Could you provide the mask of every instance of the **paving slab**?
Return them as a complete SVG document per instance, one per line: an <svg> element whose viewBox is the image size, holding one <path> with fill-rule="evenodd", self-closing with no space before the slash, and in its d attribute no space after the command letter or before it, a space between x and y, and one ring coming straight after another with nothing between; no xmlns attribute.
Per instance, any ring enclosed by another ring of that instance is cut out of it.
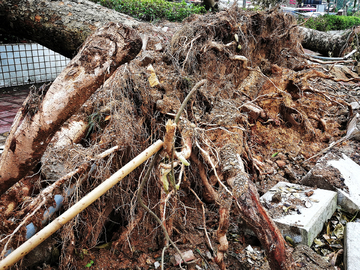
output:
<svg viewBox="0 0 360 270"><path fill-rule="evenodd" d="M353 160L343 153L336 153L330 152L320 159L317 163L305 176L301 181L301 184L312 186L316 186L325 189L338 191L338 204L346 211L353 214L360 210L360 166L356 163Z"/></svg>
<svg viewBox="0 0 360 270"><path fill-rule="evenodd" d="M314 239L321 231L325 222L332 216L336 209L337 205L337 192L317 188L317 189L305 186L284 182L280 182L261 197L261 201L280 230L284 237L288 236L297 244L301 243L310 247Z"/></svg>
<svg viewBox="0 0 360 270"><path fill-rule="evenodd" d="M23 101L25 100L29 93L29 85L20 87L0 89L0 134L4 133L9 131L16 114L22 105ZM0 137L0 146L2 141Z"/></svg>
<svg viewBox="0 0 360 270"><path fill-rule="evenodd" d="M345 232L344 247L344 258L345 270L356 270L360 269L360 251L359 253L360 247L360 223L350 222L346 224Z"/></svg>

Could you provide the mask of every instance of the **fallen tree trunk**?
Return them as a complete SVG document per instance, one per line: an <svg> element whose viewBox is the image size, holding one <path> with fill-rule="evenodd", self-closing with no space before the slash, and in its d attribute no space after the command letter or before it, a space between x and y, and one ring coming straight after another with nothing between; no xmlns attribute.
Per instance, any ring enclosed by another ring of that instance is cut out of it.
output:
<svg viewBox="0 0 360 270"><path fill-rule="evenodd" d="M28 109L24 111L24 119L19 128L13 126L10 134L6 142L5 149L0 162L0 195L22 178L38 163L51 139L55 133L68 118L79 109L82 105L116 69L120 65L131 60L137 55L141 48L142 44L140 36L133 29L119 24L111 23L99 29L91 36L87 40L78 54L55 80L46 94L41 104L28 104Z"/></svg>
<svg viewBox="0 0 360 270"><path fill-rule="evenodd" d="M131 17L113 10L106 8L87 0L71 0L57 1L37 0L33 1L5 0L0 2L0 31L33 40L65 56L72 58L75 52L90 34L94 32L97 28L111 21L118 22L130 26L137 26L141 23ZM343 35L335 35L302 27L298 27L302 37L302 45L306 48L320 53L327 56L331 53L333 57L341 56L348 52L347 48L354 34L348 32Z"/></svg>
<svg viewBox="0 0 360 270"><path fill-rule="evenodd" d="M318 52L325 56L338 57L342 56L349 52L353 49L351 46L352 41L356 32L356 28L354 32L350 30L341 35L339 34L332 34L325 32L318 31L316 30L303 27L298 27L300 34L302 37L302 46L313 51Z"/></svg>
<svg viewBox="0 0 360 270"><path fill-rule="evenodd" d="M8 0L0 1L0 31L29 39L37 42L67 57L71 58L88 36L92 34L97 28L102 26L109 22L117 22L129 26L135 26L140 23L129 16L107 8L86 0L74 0L54 1L38 0L32 1Z"/></svg>

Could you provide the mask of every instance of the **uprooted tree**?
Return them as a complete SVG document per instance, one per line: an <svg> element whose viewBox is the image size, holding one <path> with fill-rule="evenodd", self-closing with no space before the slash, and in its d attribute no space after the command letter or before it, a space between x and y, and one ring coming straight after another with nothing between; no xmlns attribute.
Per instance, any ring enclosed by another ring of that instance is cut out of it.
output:
<svg viewBox="0 0 360 270"><path fill-rule="evenodd" d="M232 244L228 242L227 233L231 223L238 223L237 216L241 217L254 231L266 252L271 269L294 269L291 253L279 231L259 201L257 190L264 183L273 183L271 161L267 161L277 148L293 156L300 154L308 158L327 146L331 138L343 135L335 113L340 109L348 111L348 104L324 89L337 87L330 70L309 64L302 58L300 41L292 18L274 11L247 13L235 8L231 11L191 17L178 29L169 23L166 31L148 24L137 25L137 32L122 25L112 23L100 29L86 41L69 65L46 91L33 91L17 117L19 125L13 125L0 165L2 192L18 180L23 179L2 195L0 212L4 221L0 227L1 235L7 235L0 243L3 255L25 240L28 229L24 225L33 223L38 230L46 225L44 214L53 203L54 194L63 196L65 209L76 203L85 194L111 175L157 139L164 139L165 146L149 175L146 192L139 188L144 176L143 168L138 169L63 227L55 237L61 241L60 268L78 264L74 254L95 247L101 241L112 242L112 249L120 259L117 268L139 265L146 267L145 259L150 249L158 253L170 243L161 235L168 235L182 251L190 246L211 251L219 268L226 269L229 258L224 257ZM177 125L171 123L188 93L194 86L197 90L188 101ZM161 228L149 211L138 206L143 204L152 210L161 222ZM99 154L115 146L118 151L103 156ZM208 225L215 230L213 235L207 232ZM23 265L31 263L25 258ZM142 36L143 45L137 33Z"/></svg>

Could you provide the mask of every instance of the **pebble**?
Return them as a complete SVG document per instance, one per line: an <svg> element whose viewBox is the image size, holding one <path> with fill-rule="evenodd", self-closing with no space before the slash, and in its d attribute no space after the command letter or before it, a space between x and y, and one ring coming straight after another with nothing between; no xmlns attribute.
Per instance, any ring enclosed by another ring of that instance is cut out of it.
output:
<svg viewBox="0 0 360 270"><path fill-rule="evenodd" d="M286 164L287 163L283 160L276 160L277 165L281 168L285 166Z"/></svg>

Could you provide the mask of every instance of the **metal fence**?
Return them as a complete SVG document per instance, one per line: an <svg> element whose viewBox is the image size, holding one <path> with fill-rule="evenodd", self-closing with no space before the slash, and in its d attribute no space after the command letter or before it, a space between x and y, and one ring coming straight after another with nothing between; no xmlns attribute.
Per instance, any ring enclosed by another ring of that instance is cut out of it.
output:
<svg viewBox="0 0 360 270"><path fill-rule="evenodd" d="M0 87L7 87L38 83L46 82L54 80L70 60L63 56L41 45L34 43L17 43L15 44L0 44Z"/></svg>

